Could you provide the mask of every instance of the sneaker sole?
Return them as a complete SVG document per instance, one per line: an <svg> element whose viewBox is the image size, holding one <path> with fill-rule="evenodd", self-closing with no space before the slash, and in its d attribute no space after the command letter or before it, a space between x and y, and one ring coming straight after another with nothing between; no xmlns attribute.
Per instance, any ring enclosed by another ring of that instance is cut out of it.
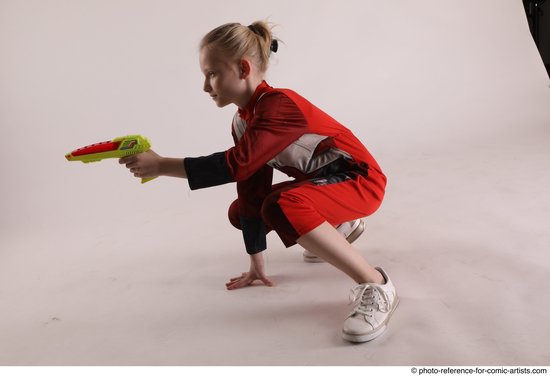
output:
<svg viewBox="0 0 550 376"><path fill-rule="evenodd" d="M359 334L346 333L345 331L342 331L343 338L349 342L360 343L371 341L375 339L383 334L387 328L388 323L399 303L400 299L396 296L395 304L391 312L390 312L383 325L375 331Z"/></svg>
<svg viewBox="0 0 550 376"><path fill-rule="evenodd" d="M359 225L348 235L346 239L350 244L354 242L364 231L365 227L365 221L361 218ZM312 263L323 263L326 261L316 256L306 256L305 253L303 257L305 262Z"/></svg>

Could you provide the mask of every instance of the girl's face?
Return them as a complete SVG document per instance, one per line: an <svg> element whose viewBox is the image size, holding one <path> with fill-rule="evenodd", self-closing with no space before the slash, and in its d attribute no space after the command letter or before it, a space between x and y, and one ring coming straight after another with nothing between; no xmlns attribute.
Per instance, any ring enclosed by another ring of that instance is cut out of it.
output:
<svg viewBox="0 0 550 376"><path fill-rule="evenodd" d="M246 95L246 82L244 78L238 62L233 62L222 55L219 50L210 46L205 46L200 52L200 67L205 77L203 90L210 95L216 104L220 108L232 103L242 108L247 102L243 99Z"/></svg>

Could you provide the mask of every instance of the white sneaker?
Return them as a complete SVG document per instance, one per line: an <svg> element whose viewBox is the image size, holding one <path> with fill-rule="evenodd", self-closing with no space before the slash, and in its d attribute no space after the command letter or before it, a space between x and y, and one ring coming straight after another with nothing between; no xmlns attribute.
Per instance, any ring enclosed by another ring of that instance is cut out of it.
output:
<svg viewBox="0 0 550 376"><path fill-rule="evenodd" d="M365 222L362 218L348 222L346 222L336 227L336 230L340 233L347 239L349 243L353 243L364 231L365 227ZM324 260L312 253L304 249L303 256L305 262L314 263L320 263L325 262Z"/></svg>
<svg viewBox="0 0 550 376"><path fill-rule="evenodd" d="M361 218L356 220L344 223L336 227L337 231L341 233L347 240L350 244L354 242L364 231L365 227L365 220Z"/></svg>
<svg viewBox="0 0 550 376"><path fill-rule="evenodd" d="M353 342L364 342L372 340L381 335L387 327L388 322L399 302L395 288L388 276L381 268L376 267L386 280L385 284L364 283L352 288L350 297L355 306L345 321L343 327L343 339Z"/></svg>

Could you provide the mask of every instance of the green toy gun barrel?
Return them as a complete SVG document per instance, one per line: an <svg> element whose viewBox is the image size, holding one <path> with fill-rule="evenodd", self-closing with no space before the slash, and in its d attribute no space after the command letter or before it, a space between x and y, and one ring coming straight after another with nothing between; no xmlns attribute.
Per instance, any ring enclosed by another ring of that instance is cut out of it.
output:
<svg viewBox="0 0 550 376"><path fill-rule="evenodd" d="M81 161L84 163L97 162L109 158L121 158L145 152L150 149L151 145L148 139L140 135L127 135L129 136L118 137L110 141L101 142L83 147L66 154L65 156L68 161ZM141 184L145 183L156 178L141 178Z"/></svg>

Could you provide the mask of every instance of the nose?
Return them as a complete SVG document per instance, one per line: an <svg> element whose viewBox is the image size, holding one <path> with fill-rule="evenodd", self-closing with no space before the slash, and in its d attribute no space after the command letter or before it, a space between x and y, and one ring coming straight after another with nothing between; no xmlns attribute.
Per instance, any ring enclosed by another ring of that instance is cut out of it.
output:
<svg viewBox="0 0 550 376"><path fill-rule="evenodd" d="M208 81L208 79L205 79L203 86L203 91L207 92L208 94L212 89Z"/></svg>

